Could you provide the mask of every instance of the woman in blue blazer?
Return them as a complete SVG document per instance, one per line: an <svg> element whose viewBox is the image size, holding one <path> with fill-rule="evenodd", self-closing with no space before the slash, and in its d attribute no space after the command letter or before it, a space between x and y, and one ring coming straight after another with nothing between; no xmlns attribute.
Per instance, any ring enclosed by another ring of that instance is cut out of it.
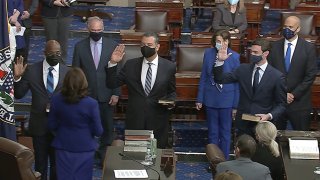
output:
<svg viewBox="0 0 320 180"><path fill-rule="evenodd" d="M237 83L229 84L223 84L223 85L215 83L213 76L212 69L218 57L219 48L220 49L224 48L227 49L228 59L224 64L224 72L230 72L237 68L240 64L239 58L239 54L229 48L231 40L230 37L230 33L226 30L220 30L215 32L212 38L212 42L213 48L209 48L205 50L202 69L199 86L196 107L199 111L203 106L205 106L207 122L208 124L208 139L210 144L214 144L218 145L223 152L227 160L229 156L231 137L232 113L232 109L237 107L238 102L239 98L239 89Z"/></svg>
<svg viewBox="0 0 320 180"><path fill-rule="evenodd" d="M96 149L98 145L95 139L95 136L100 136L103 131L100 118L98 102L94 99L88 96L87 97L88 89L88 84L83 71L79 68L71 68L67 73L64 80L62 89L60 93L52 97L48 121L48 127L55 135L52 145L55 149L56 160L57 178L59 180L81 179L82 180L91 180L93 171L94 155Z"/></svg>

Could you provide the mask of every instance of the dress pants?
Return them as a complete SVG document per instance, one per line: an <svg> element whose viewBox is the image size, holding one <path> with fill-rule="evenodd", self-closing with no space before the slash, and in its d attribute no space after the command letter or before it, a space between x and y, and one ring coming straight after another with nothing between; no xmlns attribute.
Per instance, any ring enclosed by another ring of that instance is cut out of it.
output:
<svg viewBox="0 0 320 180"><path fill-rule="evenodd" d="M216 108L206 107L206 113L208 129L208 140L210 144L215 144L221 149L224 154L226 159L228 160L229 158L231 139L232 114L232 108Z"/></svg>
<svg viewBox="0 0 320 180"><path fill-rule="evenodd" d="M281 117L277 122L276 120L276 126L278 130L285 130L287 127L287 122L289 121L291 123L293 130L303 131L307 131L310 130L311 114L310 116L311 111L309 110L300 110L295 111L286 111Z"/></svg>
<svg viewBox="0 0 320 180"><path fill-rule="evenodd" d="M35 156L35 171L37 171L41 173L41 180L47 180L48 158L50 161L50 180L56 180L56 170L55 161L54 148L50 146L53 140L53 135L50 133L48 133L42 136L34 136L32 137Z"/></svg>

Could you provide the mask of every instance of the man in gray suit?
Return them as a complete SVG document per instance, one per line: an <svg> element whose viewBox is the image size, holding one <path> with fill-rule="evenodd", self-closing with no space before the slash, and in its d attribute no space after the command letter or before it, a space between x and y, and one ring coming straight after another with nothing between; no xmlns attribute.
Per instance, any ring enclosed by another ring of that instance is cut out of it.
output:
<svg viewBox="0 0 320 180"><path fill-rule="evenodd" d="M245 180L269 180L273 179L271 177L269 168L263 165L256 162L254 162L250 159L255 153L256 147L256 143L254 139L250 136L245 134L239 137L236 143L235 150L236 159L235 160L223 162L218 164L216 168L217 174L219 174L226 171L232 171L238 174Z"/></svg>
<svg viewBox="0 0 320 180"><path fill-rule="evenodd" d="M50 104L50 99L53 94L57 93L61 90L64 77L68 69L68 67L60 63L62 60L60 44L56 40L51 40L47 42L45 49L45 60L26 67L28 65L23 63L23 58L20 56L14 66L14 81L15 79L14 88L15 92L14 93L15 98L20 99L30 90L32 95L32 102L29 123L29 133L32 137L35 156L35 170L41 173L41 180L47 180L48 157L50 160L50 179L56 179L55 169L54 149L50 146L54 136L48 131L47 124L47 120Z"/></svg>
<svg viewBox="0 0 320 180"><path fill-rule="evenodd" d="M120 88L112 89L107 88L106 83L106 76L105 67L110 59L112 53L117 45L115 41L109 38L103 37L102 32L104 28L103 20L96 16L88 18L87 25L88 25L89 37L84 39L76 44L74 51L72 66L79 67L82 69L86 76L88 83L89 95L94 98L99 102L100 113L102 124L104 131L100 139L100 145L98 153L101 159L101 163L103 162L105 155L106 147L112 144L113 138L113 110L112 106L117 104L120 92Z"/></svg>

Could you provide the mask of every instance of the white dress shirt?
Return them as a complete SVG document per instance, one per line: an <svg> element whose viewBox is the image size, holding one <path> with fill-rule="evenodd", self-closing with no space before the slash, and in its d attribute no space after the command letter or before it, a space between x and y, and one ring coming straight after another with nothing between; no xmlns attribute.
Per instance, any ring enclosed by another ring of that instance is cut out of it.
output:
<svg viewBox="0 0 320 180"><path fill-rule="evenodd" d="M291 47L290 45L291 49L290 62L291 62L293 54L297 44L298 36L296 39L291 42L286 39L285 38L284 47L284 58L285 58L288 45L288 43L291 43Z"/></svg>
<svg viewBox="0 0 320 180"><path fill-rule="evenodd" d="M268 63L266 61L266 63L260 66L259 66L255 64L255 65L252 75L252 84L253 86L254 76L254 75L256 71L257 67L260 67L259 74L259 82L260 82L263 75L267 67Z"/></svg>
<svg viewBox="0 0 320 180"><path fill-rule="evenodd" d="M43 62L43 79L45 87L47 88L47 77L48 75L49 69L48 69L50 66L45 59ZM59 63L56 65L51 67L55 68L52 71L53 75L54 85L53 89L55 89L58 83L59 77Z"/></svg>
<svg viewBox="0 0 320 180"><path fill-rule="evenodd" d="M141 80L144 90L145 88L145 83L146 79L147 71L149 67L148 63L149 63L145 57L143 60L141 74ZM158 54L155 59L151 62L153 64L151 65L152 71L152 75L151 88L151 90L155 82L157 73L159 59L158 61Z"/></svg>

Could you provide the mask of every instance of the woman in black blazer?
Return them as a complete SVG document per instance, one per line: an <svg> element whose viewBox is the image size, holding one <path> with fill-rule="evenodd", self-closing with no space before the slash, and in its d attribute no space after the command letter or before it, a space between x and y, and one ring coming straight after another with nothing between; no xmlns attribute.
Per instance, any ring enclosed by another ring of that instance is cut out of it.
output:
<svg viewBox="0 0 320 180"><path fill-rule="evenodd" d="M274 124L269 121L262 121L257 124L256 128L256 132L257 146L255 154L252 158L252 161L254 161L262 164L268 167L269 167L271 173L272 179L277 180L283 180L284 178L284 170L283 165L279 151L279 147L277 142L275 140L277 134L277 130Z"/></svg>
<svg viewBox="0 0 320 180"><path fill-rule="evenodd" d="M233 34L237 33L241 33L247 29L247 25L246 10L244 4L244 0L224 0L224 3L217 6L217 10L214 14L213 23L212 22L213 31L224 29L229 31L229 33Z"/></svg>

